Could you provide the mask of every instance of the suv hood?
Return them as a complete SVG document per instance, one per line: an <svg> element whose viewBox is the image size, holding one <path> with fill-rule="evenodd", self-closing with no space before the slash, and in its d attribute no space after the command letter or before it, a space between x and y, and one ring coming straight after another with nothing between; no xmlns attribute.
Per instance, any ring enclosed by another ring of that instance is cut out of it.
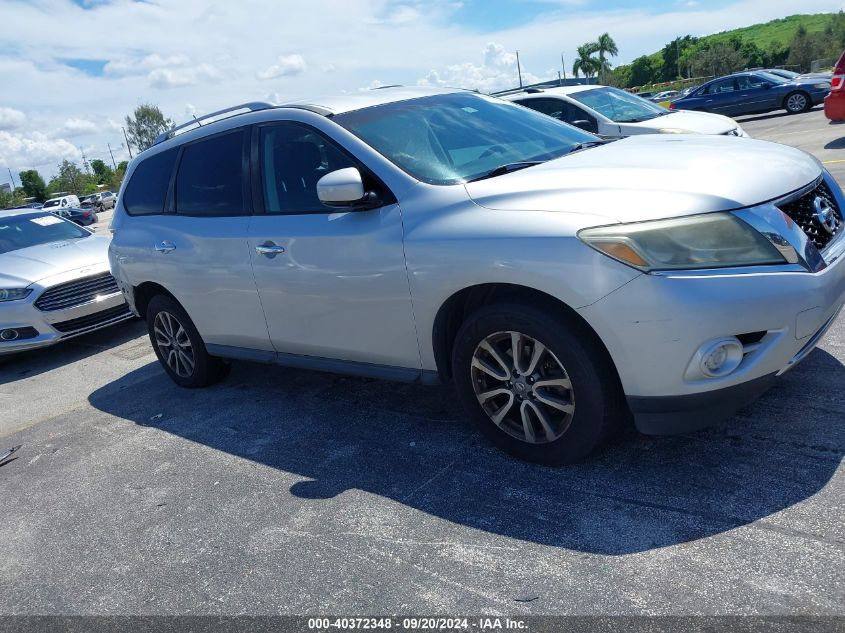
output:
<svg viewBox="0 0 845 633"><path fill-rule="evenodd" d="M9 252L0 255L0 287L25 287L42 279L87 266L101 265L107 261L109 237L92 235L83 239L57 242L30 247Z"/></svg>
<svg viewBox="0 0 845 633"><path fill-rule="evenodd" d="M633 123L618 123L623 134L650 133L656 130L665 129L679 129L701 134L716 135L723 135L737 128L738 124L730 118L717 114L702 112L677 110L665 115L644 121Z"/></svg>
<svg viewBox="0 0 845 633"><path fill-rule="evenodd" d="M769 142L718 136L690 135L645 135L632 137L582 151L512 173L466 184L467 193L476 204L491 209L553 211L603 216L619 222L640 221L735 209L754 205L776 198L805 186L821 175L821 167L815 159L800 150Z"/></svg>

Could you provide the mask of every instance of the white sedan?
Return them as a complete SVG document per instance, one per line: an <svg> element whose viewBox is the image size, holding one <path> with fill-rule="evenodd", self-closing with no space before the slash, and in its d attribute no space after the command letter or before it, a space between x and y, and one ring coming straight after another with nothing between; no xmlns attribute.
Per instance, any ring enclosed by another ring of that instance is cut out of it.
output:
<svg viewBox="0 0 845 633"><path fill-rule="evenodd" d="M545 88L532 88L495 94L500 97L538 111L605 138L619 138L636 135L662 133L678 134L691 133L748 137L745 131L732 119L718 114L690 111L673 111L617 88L593 85L582 85Z"/></svg>

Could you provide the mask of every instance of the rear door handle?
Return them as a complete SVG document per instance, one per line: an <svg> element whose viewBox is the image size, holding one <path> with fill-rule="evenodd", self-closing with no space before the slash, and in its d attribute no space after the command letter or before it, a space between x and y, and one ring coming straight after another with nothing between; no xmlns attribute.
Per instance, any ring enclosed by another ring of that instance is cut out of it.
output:
<svg viewBox="0 0 845 633"><path fill-rule="evenodd" d="M176 246L172 242L168 241L163 241L154 246L156 252L164 253L168 253L175 250Z"/></svg>
<svg viewBox="0 0 845 633"><path fill-rule="evenodd" d="M285 248L282 246L276 244L271 241L268 241L263 244L256 246L255 249L258 254L264 255L269 258L273 258L277 255L285 253Z"/></svg>

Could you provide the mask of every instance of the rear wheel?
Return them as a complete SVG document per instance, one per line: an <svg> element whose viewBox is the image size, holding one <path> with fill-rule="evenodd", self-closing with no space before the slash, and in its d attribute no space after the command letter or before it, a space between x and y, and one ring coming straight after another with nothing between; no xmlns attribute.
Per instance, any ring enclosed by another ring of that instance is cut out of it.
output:
<svg viewBox="0 0 845 633"><path fill-rule="evenodd" d="M604 352L583 326L535 308L511 304L485 307L469 317L458 333L453 352L453 374L461 401L484 434L503 450L525 460L554 464L571 463L582 459L601 445L625 415L617 377Z"/></svg>
<svg viewBox="0 0 845 633"><path fill-rule="evenodd" d="M182 307L174 300L168 296L158 295L150 301L147 311L147 320L149 336L156 355L166 372L175 383L183 387L192 388L204 387L219 381L227 375L230 368L229 364L223 360L208 354L203 341L192 321Z"/></svg>
<svg viewBox="0 0 845 633"><path fill-rule="evenodd" d="M811 108L811 102L809 96L803 92L795 92L788 94L784 101L784 106L787 112L791 114L795 114L807 111Z"/></svg>

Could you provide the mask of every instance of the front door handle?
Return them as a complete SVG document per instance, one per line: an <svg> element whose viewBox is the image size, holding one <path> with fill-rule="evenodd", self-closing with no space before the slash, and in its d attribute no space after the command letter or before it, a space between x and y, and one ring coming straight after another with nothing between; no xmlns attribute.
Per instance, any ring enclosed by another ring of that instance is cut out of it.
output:
<svg viewBox="0 0 845 633"><path fill-rule="evenodd" d="M176 246L172 242L168 241L162 241L154 247L157 252L164 253L168 253L175 250Z"/></svg>
<svg viewBox="0 0 845 633"><path fill-rule="evenodd" d="M285 253L285 249L283 246L277 245L271 241L268 241L263 244L256 246L255 249L258 254L264 255L269 258L273 258L277 255Z"/></svg>

